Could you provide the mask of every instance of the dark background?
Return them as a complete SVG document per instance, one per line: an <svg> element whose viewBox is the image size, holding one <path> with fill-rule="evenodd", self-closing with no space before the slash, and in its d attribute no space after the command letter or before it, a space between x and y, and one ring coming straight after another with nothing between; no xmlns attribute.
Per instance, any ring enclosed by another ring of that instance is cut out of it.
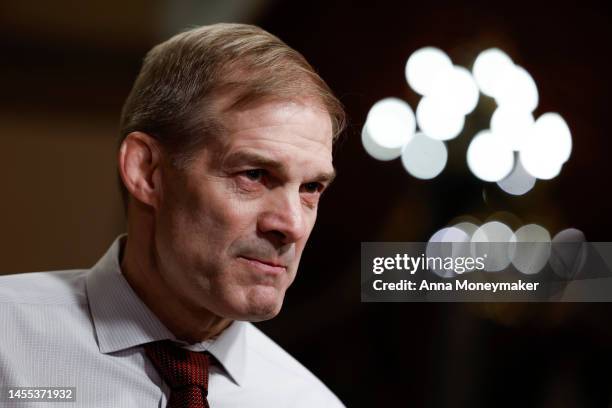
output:
<svg viewBox="0 0 612 408"><path fill-rule="evenodd" d="M125 227L114 170L119 111L149 47L190 25L226 21L250 22L260 25L303 53L345 104L351 121L334 159L339 175L323 202L294 286L289 291L282 314L259 326L320 377L349 406L484 407L610 407L612 394L610 305L602 304L442 304L360 303L359 279L360 241L426 241L435 231L460 217L471 216L482 222L494 219L509 221L512 228L537 222L553 234L569 226L582 230L589 241L610 241L610 85L611 19L604 3L484 2L456 3L447 1L395 2L244 0L229 1L99 0L78 3L62 0L51 2L6 1L0 4L0 179L2 186L0 205L2 262L0 274L91 266ZM556 179L540 182L525 196L512 197L472 176L464 160L469 137L486 124L494 105L484 96L461 136L449 143L449 163L443 173L432 181L419 181L407 175L398 161L380 163L368 157L361 146L359 133L370 105L387 95L403 98L415 109L419 97L407 87L403 74L406 58L415 50L428 44L444 49L456 64L470 67L479 50L498 46L532 74L540 91L540 104L535 114L558 111L570 125L574 143L572 157Z"/></svg>

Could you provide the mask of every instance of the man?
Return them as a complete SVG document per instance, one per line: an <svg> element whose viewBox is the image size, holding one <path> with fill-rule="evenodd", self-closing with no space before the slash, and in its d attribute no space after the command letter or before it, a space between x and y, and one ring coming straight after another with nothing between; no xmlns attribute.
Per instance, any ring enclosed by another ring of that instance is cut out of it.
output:
<svg viewBox="0 0 612 408"><path fill-rule="evenodd" d="M318 200L333 179L332 144L344 126L342 106L301 55L270 34L252 25L218 24L186 31L151 49L123 109L118 165L128 216L128 234L119 238L91 270L48 272L9 276L0 279L0 356L1 405L27 407L19 387L72 387L78 407L148 407L343 406L337 398L314 376L250 323L273 318L280 310L286 290L295 277L301 255L316 218Z"/></svg>

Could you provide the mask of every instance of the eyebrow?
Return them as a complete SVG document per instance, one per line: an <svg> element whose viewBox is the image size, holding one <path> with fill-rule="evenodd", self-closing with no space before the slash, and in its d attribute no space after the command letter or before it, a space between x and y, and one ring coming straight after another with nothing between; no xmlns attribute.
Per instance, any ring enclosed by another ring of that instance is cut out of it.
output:
<svg viewBox="0 0 612 408"><path fill-rule="evenodd" d="M238 151L227 156L224 161L226 165L230 165L230 166L245 162L257 167L273 169L277 171L287 173L287 166L279 161L270 158L253 152L245 151ZM323 182L328 184L328 185L332 183L336 176L336 170L334 169L329 172L321 172L312 178L313 181Z"/></svg>

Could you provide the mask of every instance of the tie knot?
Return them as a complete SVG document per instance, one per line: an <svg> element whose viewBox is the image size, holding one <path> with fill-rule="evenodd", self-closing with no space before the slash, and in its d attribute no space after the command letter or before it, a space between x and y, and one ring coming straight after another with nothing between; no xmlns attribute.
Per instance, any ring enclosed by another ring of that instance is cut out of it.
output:
<svg viewBox="0 0 612 408"><path fill-rule="evenodd" d="M207 353L202 353L190 351L182 348L169 341L160 341L151 343L145 345L146 354L153 363L161 376L173 391L184 386L193 385L200 387L205 395L207 394L209 370L209 357Z"/></svg>

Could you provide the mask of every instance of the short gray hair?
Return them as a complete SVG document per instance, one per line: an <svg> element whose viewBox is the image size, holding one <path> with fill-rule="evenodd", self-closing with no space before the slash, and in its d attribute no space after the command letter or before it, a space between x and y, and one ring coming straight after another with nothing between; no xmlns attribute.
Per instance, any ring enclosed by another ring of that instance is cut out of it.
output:
<svg viewBox="0 0 612 408"><path fill-rule="evenodd" d="M345 126L345 113L342 105L326 84L302 55L275 36L256 26L244 24L230 24L222 23L199 27L183 32L156 46L147 53L139 74L123 107L120 122L120 144L130 132L141 131L153 137L172 154L174 163L180 162L200 147L209 136L219 134L221 125L215 121L210 109L214 98L221 90L232 90L234 99L230 108L238 108L265 97L276 97L290 99L301 97L315 98L329 113L335 142ZM127 192L122 182L123 203L127 204Z"/></svg>

